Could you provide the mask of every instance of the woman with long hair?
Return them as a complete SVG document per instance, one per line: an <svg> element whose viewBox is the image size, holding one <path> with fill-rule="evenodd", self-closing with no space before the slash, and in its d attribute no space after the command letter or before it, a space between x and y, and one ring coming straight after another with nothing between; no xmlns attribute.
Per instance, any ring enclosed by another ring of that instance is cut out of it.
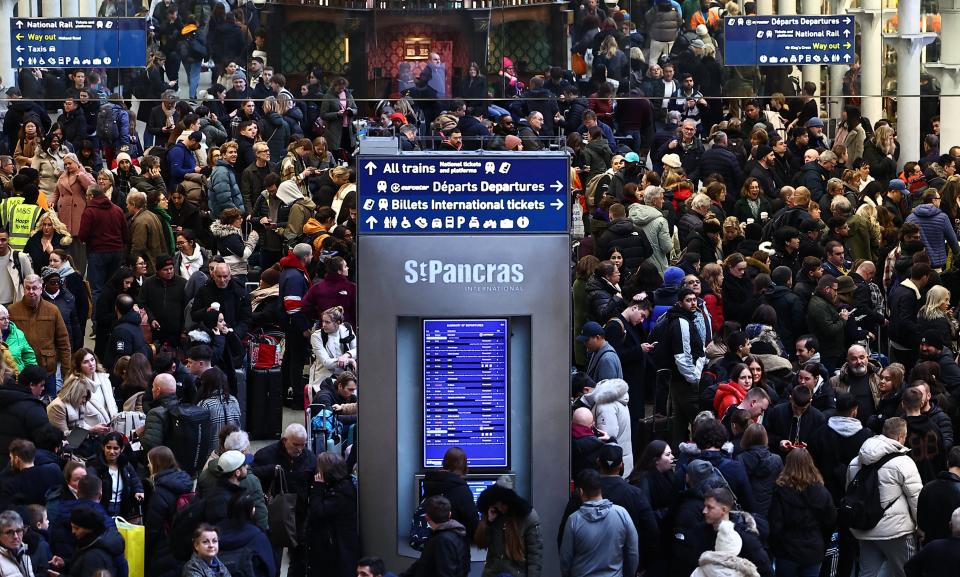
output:
<svg viewBox="0 0 960 577"><path fill-rule="evenodd" d="M260 134L267 144L271 154L271 158L283 158L286 151L286 144L290 139L291 129L283 117L284 110L276 97L270 96L262 102L262 115L260 123Z"/></svg>
<svg viewBox="0 0 960 577"><path fill-rule="evenodd" d="M713 402L714 411L718 418L722 419L730 408L742 402L748 392L753 386L753 374L749 367L743 363L736 363L728 372L729 380L718 385Z"/></svg>
<svg viewBox="0 0 960 577"><path fill-rule="evenodd" d="M833 532L837 517L832 497L824 485L823 479L806 448L794 448L787 455L783 470L777 479L770 505L769 516L771 548L776 559L776 577L794 577L817 575L826 550L828 536Z"/></svg>
<svg viewBox="0 0 960 577"><path fill-rule="evenodd" d="M46 194L52 194L56 186L58 178L64 170L64 159L69 150L64 147L61 136L57 133L51 132L44 141L42 146L37 146L31 159L29 165L39 172L40 181L39 188Z"/></svg>
<svg viewBox="0 0 960 577"><path fill-rule="evenodd" d="M86 190L96 184L94 177L84 169L76 155L71 153L64 156L64 171L59 178L54 192L50 199L50 205L57 213L71 235L75 236L79 230L81 217L86 205ZM82 243L72 243L68 249L75 261L75 265L78 270L86 270L86 246Z"/></svg>
<svg viewBox="0 0 960 577"><path fill-rule="evenodd" d="M310 383L319 385L322 380L329 376L337 376L347 370L357 372L357 338L350 324L344 321L343 308L339 306L335 306L323 311L320 316L320 330L314 332L311 336L310 341L315 360L310 369Z"/></svg>
<svg viewBox="0 0 960 577"><path fill-rule="evenodd" d="M464 99L469 106L486 105L483 101L489 97L489 86L477 62L471 61L468 67L468 75L464 77L459 86L459 90L455 91L457 96Z"/></svg>
<svg viewBox="0 0 960 577"><path fill-rule="evenodd" d="M876 180L882 183L887 183L896 177L897 171L896 162L893 157L896 147L894 128L888 125L883 125L876 128L871 139L865 141L863 156L863 160L869 164L870 170L869 174Z"/></svg>
<svg viewBox="0 0 960 577"><path fill-rule="evenodd" d="M874 412L867 421L867 426L877 434L881 434L884 422L889 418L896 416L901 409L902 394L905 389L906 372L904 366L898 363L892 363L881 370L880 375L874 395L876 399ZM935 365L935 374L939 376L939 363L933 362L929 363L919 363L910 374L911 379L923 369L922 365ZM933 375L928 372L923 375L929 378ZM935 377L926 382L931 383Z"/></svg>
<svg viewBox="0 0 960 577"><path fill-rule="evenodd" d="M357 135L352 120L356 116L358 109L353 97L348 90L348 81L342 77L337 77L331 82L329 91L324 95L320 108L319 113L327 125L325 136L332 151L340 158L344 158L355 147Z"/></svg>
<svg viewBox="0 0 960 577"><path fill-rule="evenodd" d="M722 288L724 280L724 273L722 267L716 263L712 262L703 266L700 273L701 285L701 296L711 317L711 325L718 330L725 322L723 302L723 293Z"/></svg>
<svg viewBox="0 0 960 577"><path fill-rule="evenodd" d="M33 158L36 154L36 149L43 149L43 141L42 126L39 120L31 114L24 117L23 122L18 132L14 150L14 159L18 169L23 167L30 166Z"/></svg>
<svg viewBox="0 0 960 577"><path fill-rule="evenodd" d="M127 360L120 375L119 386L114 388L118 404L126 411L133 410L143 412L143 396L151 387L154 374L150 362L143 353L133 353ZM116 361L118 365L122 359L127 357L122 357Z"/></svg>
<svg viewBox="0 0 960 577"><path fill-rule="evenodd" d="M478 547L487 551L483 575L489 577L505 574L522 577L539 575L542 569L542 558L543 542L540 530L540 521L538 515L529 502L521 497L512 489L497 483L485 489L477 499L477 507L480 514L480 522L473 536L473 540Z"/></svg>
<svg viewBox="0 0 960 577"><path fill-rule="evenodd" d="M752 284L747 275L748 264L742 254L736 252L723 260L723 284L722 289L724 318L728 320L734 320L746 326L752 313L751 301L754 293Z"/></svg>
<svg viewBox="0 0 960 577"><path fill-rule="evenodd" d="M144 489L131 458L132 454L128 450L128 441L124 435L113 430L100 439L101 450L93 460L87 462L88 470L92 469L103 482L101 504L110 516L122 516L128 521L136 523L143 514L141 504L144 498Z"/></svg>
<svg viewBox="0 0 960 577"><path fill-rule="evenodd" d="M309 577L354 577L359 553L357 492L345 461L337 453L325 452L318 455L316 472L310 492L307 524L308 544L311 558L315 560L309 567Z"/></svg>
<svg viewBox="0 0 960 577"><path fill-rule="evenodd" d="M211 453L217 449L218 436L222 427L226 425L234 425L239 426L241 422L241 412L239 402L232 394L226 374L218 368L214 367L203 372L200 377L197 398L197 405L208 409L210 416L208 423L210 443L207 449L207 453Z"/></svg>
<svg viewBox="0 0 960 577"><path fill-rule="evenodd" d="M598 258L592 255L581 257L575 268L575 278L572 285L573 305L573 335L579 334L581 328L588 320L589 305L587 297L586 284L593 275L600 262ZM587 363L586 351L582 343L574 339L574 361L576 366L585 367Z"/></svg>
<svg viewBox="0 0 960 577"><path fill-rule="evenodd" d="M750 322L747 326L745 331L752 344L752 350L754 354L769 354L779 356L784 356L786 349L776 330L778 323L777 312L773 307L767 304L760 304L753 312Z"/></svg>
<svg viewBox="0 0 960 577"><path fill-rule="evenodd" d="M51 424L68 435L74 429L84 429L94 434L104 434L110 431L109 420L105 419L102 413L93 408L89 403L92 394L91 385L88 380L79 378L68 379L47 408L47 414Z"/></svg>
<svg viewBox="0 0 960 577"><path fill-rule="evenodd" d="M75 305L80 325L79 339L74 339L72 347L76 349L83 345L83 331L90 316L90 302L91 296L88 291L86 283L82 275L73 266L73 258L64 250L58 248L48 255L48 266L56 270L60 274L61 284L75 297Z"/></svg>
<svg viewBox="0 0 960 577"><path fill-rule="evenodd" d="M762 424L752 423L746 428L740 440L741 452L735 457L745 468L753 492L756 508L753 512L766 516L770 506L774 483L783 468L781 456L771 453L768 446L769 440L766 430Z"/></svg>
<svg viewBox="0 0 960 577"><path fill-rule="evenodd" d="M627 283L624 283L623 290L624 301L630 302L637 294L646 293L648 299L652 299L654 292L663 285L663 278L662 274L652 259L645 259L638 267ZM599 265L600 261L598 259L595 266ZM584 295L584 302L586 302L586 295Z"/></svg>
<svg viewBox="0 0 960 577"><path fill-rule="evenodd" d="M50 256L54 251L68 247L73 243L73 237L62 222L58 218L56 213L48 211L39 218L33 231L23 250L30 256L33 268L37 273L44 267L48 266Z"/></svg>
<svg viewBox="0 0 960 577"><path fill-rule="evenodd" d="M156 576L175 574L179 564L170 550L169 523L177 509L177 501L180 496L193 490L193 481L187 473L181 470L172 451L167 446L158 446L147 452L148 479L153 488L144 515L144 524L146 536L146 549L144 557L147 565L147 575Z"/></svg>
<svg viewBox="0 0 960 577"><path fill-rule="evenodd" d="M958 324L950 305L951 295L949 290L941 285L935 285L928 290L924 304L920 309L917 316L918 324L918 334L923 335L929 331L936 331L944 343L952 348L951 343L956 340Z"/></svg>
<svg viewBox="0 0 960 577"><path fill-rule="evenodd" d="M85 347L76 350L71 357L72 363L70 374L64 381L63 387L65 388L76 380L82 381L90 392L90 396L87 402L88 414L86 421L92 427L99 423L110 423L118 411L111 381L108 374L101 365L94 352L90 349Z"/></svg>

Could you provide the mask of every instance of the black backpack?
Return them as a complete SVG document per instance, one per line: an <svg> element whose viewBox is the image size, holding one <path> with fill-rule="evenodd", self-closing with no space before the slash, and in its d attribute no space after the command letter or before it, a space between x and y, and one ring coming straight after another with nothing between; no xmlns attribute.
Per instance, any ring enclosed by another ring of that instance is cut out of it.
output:
<svg viewBox="0 0 960 577"><path fill-rule="evenodd" d="M648 342L656 344L650 353L649 357L656 369L670 369L673 359L669 352L669 345L663 341L666 338L669 321L667 317L668 311L662 314L658 318L650 332Z"/></svg>
<svg viewBox="0 0 960 577"><path fill-rule="evenodd" d="M841 525L854 529L866 531L874 528L880 521L885 513L900 497L885 505L880 502L878 471L889 461L897 457L908 456L900 453L893 453L885 456L878 461L870 465L862 465L854 478L847 487L845 494L840 501L838 515Z"/></svg>
<svg viewBox="0 0 960 577"><path fill-rule="evenodd" d="M432 530L427 522L424 504L425 498L418 506L411 521L409 540L409 545L414 549L418 551L423 551L426 543L432 533Z"/></svg>
<svg viewBox="0 0 960 577"><path fill-rule="evenodd" d="M115 117L115 107L111 104L106 104L100 107L97 117L97 135L100 139L101 143L111 144L117 141L119 137L119 127Z"/></svg>
<svg viewBox="0 0 960 577"><path fill-rule="evenodd" d="M208 408L188 404L176 404L167 409L165 443L177 458L182 469L193 478L201 471L209 455L208 449L210 445L210 430L209 425L210 413Z"/></svg>
<svg viewBox="0 0 960 577"><path fill-rule="evenodd" d="M228 551L220 550L217 556L218 560L228 569L231 577L257 577L262 574L256 570L254 553L252 549L248 547Z"/></svg>
<svg viewBox="0 0 960 577"><path fill-rule="evenodd" d="M193 553L192 536L194 531L199 525L207 520L206 509L207 505L206 501L195 494L186 494L178 498L178 506L182 499L189 499L187 503L175 511L170 527L169 536L171 552L174 558L182 562L188 561Z"/></svg>

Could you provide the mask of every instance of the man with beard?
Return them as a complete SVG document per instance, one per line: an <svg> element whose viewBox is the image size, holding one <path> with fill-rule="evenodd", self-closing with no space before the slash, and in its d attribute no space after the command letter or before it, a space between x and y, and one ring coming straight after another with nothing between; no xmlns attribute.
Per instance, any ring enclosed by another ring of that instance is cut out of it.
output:
<svg viewBox="0 0 960 577"><path fill-rule="evenodd" d="M950 348L944 345L942 337L937 330L926 330L922 337L919 348L919 355L920 361L930 361L938 363L940 367L940 379L946 389L952 392L960 385L960 366L956 363L955 355Z"/></svg>
<svg viewBox="0 0 960 577"><path fill-rule="evenodd" d="M838 310L836 305L838 282L833 275L824 274L818 282L816 293L811 297L807 310L807 323L810 330L818 339L822 346L822 363L830 372L836 368L840 360L837 356L837 351L843 350L846 322L850 313L846 310Z"/></svg>
<svg viewBox="0 0 960 577"><path fill-rule="evenodd" d="M857 417L865 426L876 410L876 399L873 392L878 390L880 378L880 367L871 361L865 348L859 345L853 345L847 350L847 361L840 369L837 375L831 378L831 385L837 394L849 394L855 398L857 403Z"/></svg>

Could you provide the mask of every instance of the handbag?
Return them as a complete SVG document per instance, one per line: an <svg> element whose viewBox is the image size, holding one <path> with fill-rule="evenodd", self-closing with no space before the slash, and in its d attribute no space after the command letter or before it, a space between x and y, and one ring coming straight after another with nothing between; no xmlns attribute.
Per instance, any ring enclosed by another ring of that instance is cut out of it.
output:
<svg viewBox="0 0 960 577"><path fill-rule="evenodd" d="M274 477L269 488L268 521L271 542L276 548L289 547L296 547L298 543L296 518L297 494L289 492L283 468L278 465L275 469Z"/></svg>
<svg viewBox="0 0 960 577"><path fill-rule="evenodd" d="M120 534L124 541L124 556L128 565L128 574L131 576L140 576L144 575L145 567L145 526L130 523L121 517L114 517L117 530Z"/></svg>

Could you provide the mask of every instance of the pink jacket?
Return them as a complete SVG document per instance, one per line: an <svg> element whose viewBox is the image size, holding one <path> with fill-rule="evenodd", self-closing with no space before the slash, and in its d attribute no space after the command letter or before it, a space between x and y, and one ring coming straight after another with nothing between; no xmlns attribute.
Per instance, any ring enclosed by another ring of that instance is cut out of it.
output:
<svg viewBox="0 0 960 577"><path fill-rule="evenodd" d="M49 206L55 209L60 220L64 223L71 235L76 236L80 230L81 218L86 206L86 189L96 184L94 177L82 169L73 176L64 171L59 178Z"/></svg>

